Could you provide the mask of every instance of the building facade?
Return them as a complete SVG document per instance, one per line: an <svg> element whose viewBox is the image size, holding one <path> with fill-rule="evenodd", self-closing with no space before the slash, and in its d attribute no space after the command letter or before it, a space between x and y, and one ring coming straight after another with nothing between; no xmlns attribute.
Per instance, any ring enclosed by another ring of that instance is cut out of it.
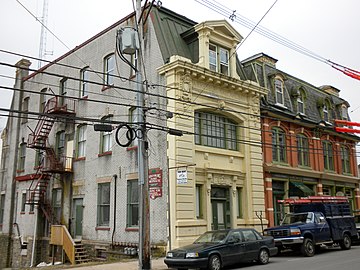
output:
<svg viewBox="0 0 360 270"><path fill-rule="evenodd" d="M136 64L137 55L119 55L116 42L119 29L135 26L133 13L39 70L31 70L31 63L24 59L18 62L11 113L6 128L2 134L3 144L1 179L1 241L8 244L1 246L1 267L34 266L40 261L47 261L52 254L61 254L62 247L70 259L60 235L69 235L67 241L80 240L92 257L104 257L117 252L122 253L125 247L137 248L139 235L139 211L138 155L135 135L137 126L135 73L130 64ZM227 21L210 21L199 24L167 9L152 7L144 26L142 55L145 77L149 157L151 245L164 251L192 241L205 230L242 226L261 228L256 212L265 210L261 148L259 143L243 143L251 139L255 142L261 141L259 101L266 91L257 84L247 80L236 58L235 48L242 38ZM99 124L112 124L114 130L94 131L94 125ZM170 136L171 131L182 131L182 137ZM116 135L118 140L125 148L116 144ZM53 251L50 242L55 246Z"/></svg>
<svg viewBox="0 0 360 270"><path fill-rule="evenodd" d="M316 195L323 196L346 196L350 200L353 210L360 209L359 183L356 154L356 145L359 141L359 137L349 133L336 132L334 128L336 125L335 120L350 120L348 114L349 103L339 96L339 90L331 86L316 87L290 75L276 68L276 59L264 54L258 54L242 62L246 73L248 77L255 80L262 86L266 88L268 93L261 103L263 155L264 180L266 203L266 216L270 226L279 224L285 210L278 201L286 198Z"/></svg>
<svg viewBox="0 0 360 270"><path fill-rule="evenodd" d="M255 213L264 211L264 195L261 148L260 115L259 104L260 98L266 94L263 88L245 78L243 72L238 68L235 50L242 38L238 32L226 21L208 21L197 25L181 34L188 44L198 52L197 61L192 61L191 57L172 57L168 63L159 69L159 73L165 76L168 89L168 108L174 108L179 114L174 121L167 122L171 128L183 130L191 136L175 137L168 137L170 222L170 246L175 247L190 243L198 235L208 230L222 229L234 227L254 227L261 229L261 221ZM187 175L185 181L180 175L184 171Z"/></svg>

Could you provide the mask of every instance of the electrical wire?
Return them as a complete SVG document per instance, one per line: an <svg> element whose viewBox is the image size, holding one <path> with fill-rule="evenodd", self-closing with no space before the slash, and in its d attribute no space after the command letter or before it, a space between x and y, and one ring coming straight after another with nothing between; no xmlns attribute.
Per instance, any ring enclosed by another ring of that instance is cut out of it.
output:
<svg viewBox="0 0 360 270"><path fill-rule="evenodd" d="M44 116L54 119L54 122L65 123L69 120L73 121L80 121L75 123L91 125L95 122L114 124L120 124L120 126L125 126L128 130L132 130L131 126L132 124L136 127L138 123L127 123L119 121L111 120L112 121L95 119L80 117L75 117L75 118L64 115L50 114L44 113L30 112L32 111L25 112L14 110L7 110L0 107L0 110L7 111L14 113L23 114L28 116L20 116L10 115L9 117L13 118L26 119L31 119L39 121L41 119L34 117L30 117L27 115ZM227 143L231 144L233 143L237 144L253 146L258 147L274 147L274 143L267 143L260 141L256 141L248 139L237 139L223 138L222 140ZM220 136L199 134L194 132L186 132L185 135L200 136L209 140L218 140ZM299 151L299 147L295 145L293 146L283 146L279 144L277 146L275 143L275 147L284 148L284 152L289 153L295 152L298 153ZM135 138L135 133L133 131L125 133L128 141L128 143L122 143L118 144L124 147L128 147ZM323 152L323 148L317 148L308 146L310 147L303 147L303 152L309 154L317 152ZM153 125L148 125L148 130L169 131L165 127ZM332 157L342 156L341 152L333 149ZM117 131L115 137L117 142L118 131ZM346 145L345 143L341 143L341 145ZM25 124L26 122L22 123Z"/></svg>

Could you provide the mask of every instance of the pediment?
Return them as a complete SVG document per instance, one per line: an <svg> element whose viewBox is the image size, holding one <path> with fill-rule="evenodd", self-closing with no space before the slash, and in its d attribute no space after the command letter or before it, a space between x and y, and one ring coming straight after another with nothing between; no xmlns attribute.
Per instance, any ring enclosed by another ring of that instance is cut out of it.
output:
<svg viewBox="0 0 360 270"><path fill-rule="evenodd" d="M211 21L207 21L200 23L199 24L195 26L195 31L199 33L204 31L209 33L211 36L224 38L228 40L233 42L240 43L243 38L231 24L225 20L213 20Z"/></svg>

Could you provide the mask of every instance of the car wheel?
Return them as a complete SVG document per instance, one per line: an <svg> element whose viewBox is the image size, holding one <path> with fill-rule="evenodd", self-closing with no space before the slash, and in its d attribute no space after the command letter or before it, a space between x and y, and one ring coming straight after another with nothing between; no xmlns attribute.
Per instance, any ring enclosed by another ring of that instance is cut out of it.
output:
<svg viewBox="0 0 360 270"><path fill-rule="evenodd" d="M269 263L269 252L265 249L261 249L259 253L258 259L258 263L263 265Z"/></svg>
<svg viewBox="0 0 360 270"><path fill-rule="evenodd" d="M349 235L347 234L345 234L342 241L340 243L340 247L344 250L349 250L351 247L351 239Z"/></svg>
<svg viewBox="0 0 360 270"><path fill-rule="evenodd" d="M309 257L310 257L314 256L315 252L315 246L313 242L310 238L305 238L303 243L301 247L301 252L304 256Z"/></svg>
<svg viewBox="0 0 360 270"><path fill-rule="evenodd" d="M208 269L211 270L220 270L221 268L221 260L219 256L217 255L212 255L209 259L208 265Z"/></svg>

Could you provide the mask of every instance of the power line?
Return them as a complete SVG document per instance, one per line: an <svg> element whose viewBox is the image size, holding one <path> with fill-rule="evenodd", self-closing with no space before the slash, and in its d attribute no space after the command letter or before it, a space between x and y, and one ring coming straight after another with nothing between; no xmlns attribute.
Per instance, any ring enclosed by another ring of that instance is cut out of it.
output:
<svg viewBox="0 0 360 270"><path fill-rule="evenodd" d="M233 21L251 30L252 29L259 34L267 38L288 48L310 57L321 62L328 64L328 60L321 56L309 50L302 46L295 43L284 37L279 35L272 31L260 25L255 28L256 23L238 13L234 12L233 10L214 0L193 0L204 6L228 18L233 15Z"/></svg>
<svg viewBox="0 0 360 270"><path fill-rule="evenodd" d="M0 111L6 111L12 113L16 113L19 115L8 115L12 118L25 119L40 120L36 117L21 116L24 115L45 116L54 119L55 122L65 123L66 121L70 121L74 123L83 124L85 121L87 125L91 125L94 123L103 123L118 125L124 124L133 125L138 125L138 123L130 123L122 121L111 120L107 120L94 118L82 117L78 117L69 115L57 114L52 114L42 113L30 111L21 111L10 109L0 108ZM283 147L285 153L299 152L299 147L295 145L285 146L277 144L275 145L272 143L267 143L260 141L256 141L249 139L240 139L222 138L223 141L232 144L230 143L240 144L259 147ZM184 132L184 135L200 136L209 140L218 140L219 136L212 135L206 134L201 134L194 132ZM147 123L147 130L155 130L168 132L170 130L166 127L149 123ZM310 147L301 147L300 149L307 152L310 156L312 150L315 154L315 152L323 152L323 148L317 148L308 146ZM333 148L333 157L342 156L341 152L340 152ZM339 143L342 145L348 145L353 146L353 144L345 143ZM294 136L288 134L285 136ZM328 141L326 140L319 140L322 141ZM234 151L240 151L239 150L232 150ZM211 143L209 146L211 147Z"/></svg>

